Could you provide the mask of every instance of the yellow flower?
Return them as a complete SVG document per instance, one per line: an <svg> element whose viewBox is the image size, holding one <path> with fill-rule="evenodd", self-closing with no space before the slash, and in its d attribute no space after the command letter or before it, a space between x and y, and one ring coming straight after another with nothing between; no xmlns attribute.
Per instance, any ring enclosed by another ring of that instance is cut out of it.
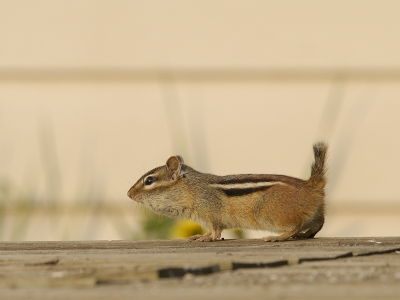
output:
<svg viewBox="0 0 400 300"><path fill-rule="evenodd" d="M187 238L194 235L199 234L204 234L205 232L202 227L198 224L190 220L180 220L175 223L172 229L170 234L170 238Z"/></svg>

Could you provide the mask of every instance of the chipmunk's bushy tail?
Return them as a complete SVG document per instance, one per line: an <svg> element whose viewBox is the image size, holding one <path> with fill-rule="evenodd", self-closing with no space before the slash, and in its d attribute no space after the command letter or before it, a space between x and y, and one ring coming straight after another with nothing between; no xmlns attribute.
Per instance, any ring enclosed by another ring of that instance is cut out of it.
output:
<svg viewBox="0 0 400 300"><path fill-rule="evenodd" d="M320 188L324 189L327 180L326 176L327 168L326 164L328 147L326 143L320 141L314 144L313 147L315 160L311 167L311 175L309 181L313 186L317 186Z"/></svg>

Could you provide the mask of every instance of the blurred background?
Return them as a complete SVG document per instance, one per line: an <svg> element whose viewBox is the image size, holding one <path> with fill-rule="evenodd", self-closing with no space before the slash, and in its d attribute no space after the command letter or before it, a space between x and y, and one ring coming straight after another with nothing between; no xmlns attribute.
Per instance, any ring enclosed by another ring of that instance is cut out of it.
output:
<svg viewBox="0 0 400 300"><path fill-rule="evenodd" d="M187 164L200 171L222 175L237 173L275 173L308 178L312 159L312 143L322 138L330 145L326 224L318 236L386 236L399 234L400 201L400 1L394 1L182 1L50 1L0 1L0 240L67 240L165 238L179 238L200 230L195 224L170 220L156 216L141 208L126 196L127 191L143 173L164 163L173 154L182 154ZM223 233L224 237L255 237L269 235L264 232L232 231Z"/></svg>

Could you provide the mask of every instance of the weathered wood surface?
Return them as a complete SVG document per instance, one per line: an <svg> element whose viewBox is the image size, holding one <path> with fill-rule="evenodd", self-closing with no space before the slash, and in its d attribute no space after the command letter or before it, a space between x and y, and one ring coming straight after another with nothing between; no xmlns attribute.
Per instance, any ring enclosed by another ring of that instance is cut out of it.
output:
<svg viewBox="0 0 400 300"><path fill-rule="evenodd" d="M193 299L202 298L225 299L261 298L278 299L292 298L299 299L323 298L334 299L400 299L400 251L395 251L366 256L355 256L333 260L307 262L296 264L300 258L327 258L351 252L355 255L370 252L400 249L400 237L376 237L372 238L320 238L279 243L266 243L260 240L227 240L210 243L188 242L180 240L134 241L90 241L68 242L0 242L0 299L143 299ZM221 272L208 275L198 275L186 274L183 278L163 279L158 278L158 270L162 268L175 267L202 267L218 264ZM271 268L260 268L231 270L232 262L266 263L288 259L289 265Z"/></svg>

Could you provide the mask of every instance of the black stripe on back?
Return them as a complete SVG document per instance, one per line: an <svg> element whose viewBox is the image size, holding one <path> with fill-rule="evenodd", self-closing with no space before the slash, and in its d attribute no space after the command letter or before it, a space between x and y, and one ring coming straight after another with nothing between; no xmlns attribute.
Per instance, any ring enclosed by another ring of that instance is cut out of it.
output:
<svg viewBox="0 0 400 300"><path fill-rule="evenodd" d="M272 187L273 185L269 186L260 187L252 188L240 188L226 189L222 189L222 190L226 195L230 197L237 196L242 196L250 194L255 192L262 191L266 190Z"/></svg>

